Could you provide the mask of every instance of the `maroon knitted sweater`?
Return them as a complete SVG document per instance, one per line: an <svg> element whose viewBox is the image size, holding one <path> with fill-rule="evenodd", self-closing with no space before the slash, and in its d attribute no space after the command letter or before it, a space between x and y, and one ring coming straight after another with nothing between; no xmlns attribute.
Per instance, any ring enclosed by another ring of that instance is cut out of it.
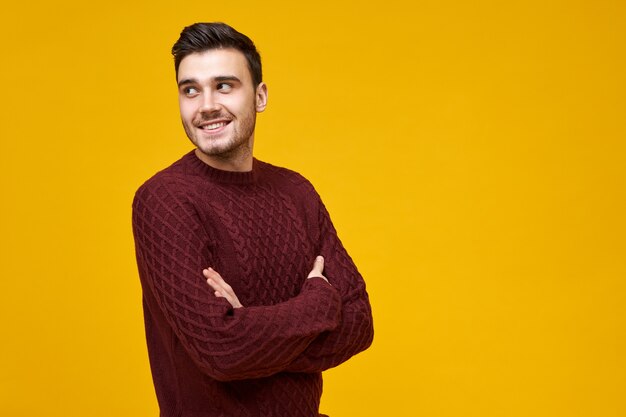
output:
<svg viewBox="0 0 626 417"><path fill-rule="evenodd" d="M217 170L204 163L192 151L171 166L158 173L138 189L133 204L133 225L139 273L142 285L146 334L152 374L162 417L254 416L259 417L317 417L322 388L321 372L341 363L370 345L373 337L371 310L363 279L339 240L325 208L311 184L297 173L255 160L252 171L243 173ZM244 308L235 309L223 298L215 297L202 274L202 269L212 266L233 288ZM325 257L324 273L331 285L320 278L306 279L318 254Z"/></svg>

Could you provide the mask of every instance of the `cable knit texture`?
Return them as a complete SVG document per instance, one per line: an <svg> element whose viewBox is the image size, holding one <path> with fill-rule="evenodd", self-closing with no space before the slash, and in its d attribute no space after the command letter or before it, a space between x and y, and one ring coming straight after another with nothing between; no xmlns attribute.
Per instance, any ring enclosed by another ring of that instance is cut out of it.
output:
<svg viewBox="0 0 626 417"><path fill-rule="evenodd" d="M321 372L341 363L370 345L373 337L372 317L364 281L337 236L326 209L311 184L297 173L254 159L252 171L243 173L217 170L204 163L192 151L171 166L158 173L138 189L133 204L133 227L139 273L142 285L145 325L151 368L162 417L252 416L257 417L317 417L322 388ZM215 297L201 271L210 266L217 270L233 288L244 308L235 309L223 298ZM325 257L324 273L331 285L320 278L306 279L318 254Z"/></svg>

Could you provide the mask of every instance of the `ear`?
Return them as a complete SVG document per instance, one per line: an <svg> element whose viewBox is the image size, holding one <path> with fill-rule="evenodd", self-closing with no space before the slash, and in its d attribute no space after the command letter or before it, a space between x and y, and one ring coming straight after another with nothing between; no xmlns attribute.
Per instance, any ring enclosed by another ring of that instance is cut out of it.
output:
<svg viewBox="0 0 626 417"><path fill-rule="evenodd" d="M257 86L255 95L256 103L256 112L263 112L267 105L268 96L267 85L262 82Z"/></svg>

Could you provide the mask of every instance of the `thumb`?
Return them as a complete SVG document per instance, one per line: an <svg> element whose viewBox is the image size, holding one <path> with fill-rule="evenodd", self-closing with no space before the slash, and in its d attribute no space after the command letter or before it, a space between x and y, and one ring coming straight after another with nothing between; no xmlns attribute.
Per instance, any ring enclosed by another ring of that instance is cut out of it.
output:
<svg viewBox="0 0 626 417"><path fill-rule="evenodd" d="M313 267L308 276L308 278L323 276L322 274L324 267L324 258L321 256L317 256L314 262L314 263Z"/></svg>
<svg viewBox="0 0 626 417"><path fill-rule="evenodd" d="M316 257L313 268L314 270L320 272L320 273L323 272L324 266L324 259L322 255Z"/></svg>

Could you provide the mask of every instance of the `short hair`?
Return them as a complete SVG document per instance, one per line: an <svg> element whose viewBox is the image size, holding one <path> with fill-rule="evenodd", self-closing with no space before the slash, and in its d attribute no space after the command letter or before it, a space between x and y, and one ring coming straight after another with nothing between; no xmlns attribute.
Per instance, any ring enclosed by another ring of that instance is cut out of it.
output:
<svg viewBox="0 0 626 417"><path fill-rule="evenodd" d="M261 57L252 40L225 23L217 22L210 23L198 23L185 27L182 31L179 38L172 48L172 55L174 56L176 76L178 76L178 71L180 63L185 57L193 53L198 53L214 49L232 48L241 52L246 58L254 86L258 86L262 81L262 74Z"/></svg>

